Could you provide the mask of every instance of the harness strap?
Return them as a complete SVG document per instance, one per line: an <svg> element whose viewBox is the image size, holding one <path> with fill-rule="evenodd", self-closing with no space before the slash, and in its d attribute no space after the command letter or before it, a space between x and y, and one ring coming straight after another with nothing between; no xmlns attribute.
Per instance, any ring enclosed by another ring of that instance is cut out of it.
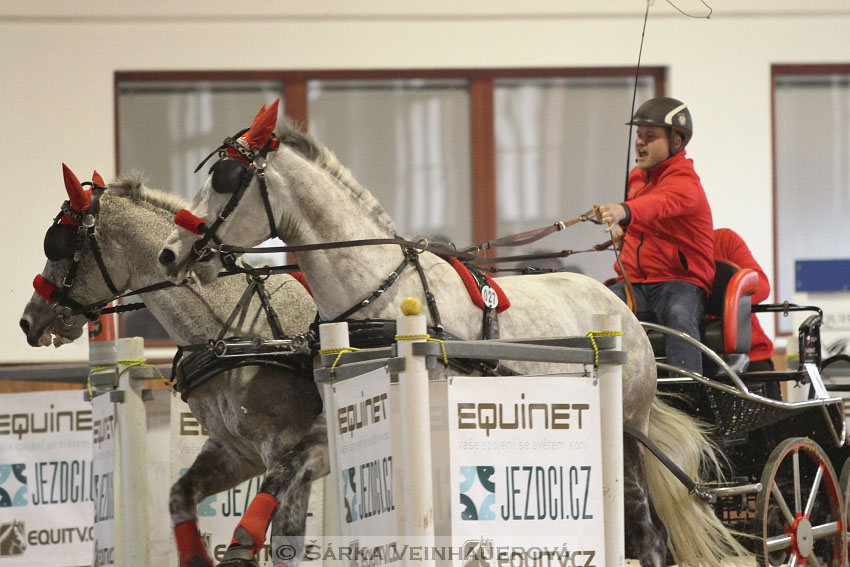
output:
<svg viewBox="0 0 850 567"><path fill-rule="evenodd" d="M699 485L695 482L675 463L650 439L643 432L632 426L624 423L623 426L624 433L635 439L645 447L687 488L690 493L695 493L702 498L705 498L704 491L700 490Z"/></svg>
<svg viewBox="0 0 850 567"><path fill-rule="evenodd" d="M260 191L262 198L269 226L269 238L272 239L277 237L276 223L274 217L269 196L264 174L264 168L256 171L257 179L258 177Z"/></svg>
<svg viewBox="0 0 850 567"><path fill-rule="evenodd" d="M106 284L109 289L113 294L117 295L120 293L114 284L109 274L100 250L100 248L95 235L94 226L88 232L89 243L96 261Z"/></svg>
<svg viewBox="0 0 850 567"><path fill-rule="evenodd" d="M402 261L394 271L390 273L384 281L368 296L363 300L345 311L329 322L340 322L344 320L361 309L369 305L377 299L398 280L401 273L408 265L412 260L410 255L406 250Z"/></svg>
<svg viewBox="0 0 850 567"><path fill-rule="evenodd" d="M419 258L419 253L412 249L408 249L407 252L413 255L413 261L419 275L430 314L431 314L435 330L438 335L442 335L443 328L439 311L437 305L436 299L429 286L427 278Z"/></svg>

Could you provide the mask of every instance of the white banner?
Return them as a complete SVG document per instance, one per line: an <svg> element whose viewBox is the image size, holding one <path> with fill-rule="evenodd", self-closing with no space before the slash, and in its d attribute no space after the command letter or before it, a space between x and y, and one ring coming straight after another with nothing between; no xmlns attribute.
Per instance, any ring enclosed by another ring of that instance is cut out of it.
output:
<svg viewBox="0 0 850 567"><path fill-rule="evenodd" d="M0 567L43 565L70 567L85 565L110 566L114 560L114 489L114 412L116 407L107 394L96 397L94 404L84 401L82 390L52 391L3 395L0 417ZM188 469L208 436L180 398L166 390L153 390L153 399L146 402L149 535L151 565L177 565L177 556L168 506L169 487ZM199 527L212 557L220 561L250 500L259 490L263 477L258 477L204 500L198 507ZM314 484L307 524L307 537L322 534L320 481ZM260 566L271 567L267 543Z"/></svg>
<svg viewBox="0 0 850 567"><path fill-rule="evenodd" d="M110 400L109 393L95 397L91 404L93 427L93 462L94 514L94 556L91 564L100 567L108 567L114 565L115 559L115 492L117 488L114 483L115 475L115 403Z"/></svg>
<svg viewBox="0 0 850 567"><path fill-rule="evenodd" d="M604 525L602 491L602 455L599 392L592 378L557 376L532 377L453 377L448 387L452 501L452 531L455 547L463 550L454 565L464 565L473 557L479 559L478 565L605 564Z"/></svg>
<svg viewBox="0 0 850 567"><path fill-rule="evenodd" d="M55 567L89 565L92 561L93 539L92 516L93 502L100 487L95 487L92 463L92 414L90 404L84 400L81 391L47 391L29 393L3 394L0 415L0 567L50 565Z"/></svg>
<svg viewBox="0 0 850 567"><path fill-rule="evenodd" d="M382 368L351 379L344 380L333 385L333 405L329 415L329 435L334 436L335 466L332 471L338 491L339 512L342 536L354 543L360 537L368 539L368 546L396 546L398 541L398 530L393 469L393 446L390 395L390 378L386 369Z"/></svg>

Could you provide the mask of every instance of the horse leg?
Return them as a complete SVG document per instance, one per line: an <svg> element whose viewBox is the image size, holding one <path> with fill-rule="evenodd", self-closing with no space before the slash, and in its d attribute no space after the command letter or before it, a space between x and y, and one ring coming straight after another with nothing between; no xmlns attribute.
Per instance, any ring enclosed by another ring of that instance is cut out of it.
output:
<svg viewBox="0 0 850 567"><path fill-rule="evenodd" d="M266 532L270 522L274 521L272 528L272 560L276 566L297 566L303 551L303 543L311 481L325 476L329 471L326 424L324 414L320 414L307 434L289 451L279 458L272 459L263 484L234 532L234 536L220 566L255 565L257 555L264 546Z"/></svg>
<svg viewBox="0 0 850 567"><path fill-rule="evenodd" d="M247 479L262 473L264 469L261 463L252 463L236 452L211 437L205 443L189 470L171 488L169 505L178 551L180 567L210 567L214 564L201 540L197 524L197 505L206 497L228 489Z"/></svg>
<svg viewBox="0 0 850 567"><path fill-rule="evenodd" d="M624 440L624 494L626 537L627 547L636 553L642 567L664 567L666 563L666 551L667 531L657 514L651 500L646 479L645 463L643 451L637 441L626 434Z"/></svg>

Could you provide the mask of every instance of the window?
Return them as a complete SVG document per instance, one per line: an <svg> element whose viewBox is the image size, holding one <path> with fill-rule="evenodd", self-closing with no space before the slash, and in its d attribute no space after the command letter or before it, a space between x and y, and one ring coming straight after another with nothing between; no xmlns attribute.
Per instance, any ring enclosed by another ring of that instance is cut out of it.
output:
<svg viewBox="0 0 850 567"><path fill-rule="evenodd" d="M622 199L627 165L621 163L628 140L627 126L635 83L633 68L552 69L247 72L127 72L116 73L118 164L119 172L141 171L152 186L192 198L207 172L193 173L198 163L220 144L222 139L249 125L258 107L281 97L286 114L332 150L363 186L371 190L395 220L402 235L448 238L460 246L573 218L598 203ZM600 226L577 227L522 250L506 249L499 251L504 256L536 250L582 249L606 239ZM600 280L612 275L612 253L579 255L565 262ZM664 69L642 68L636 91L637 103L663 92ZM154 338L148 314L143 325L125 328L124 333ZM283 264L283 258L262 258L268 263Z"/></svg>
<svg viewBox="0 0 850 567"><path fill-rule="evenodd" d="M775 296L778 301L793 300L795 289L795 263L799 260L848 258L850 226L846 221L850 212L850 66L778 66L773 67L775 173L774 186L775 232ZM792 318L777 317L777 333L794 333Z"/></svg>
<svg viewBox="0 0 850 567"><path fill-rule="evenodd" d="M515 78L495 81L495 112L498 212L498 234L503 235L517 233L576 218L596 204L623 201L626 177L633 164L633 144L629 144L629 127L624 124L630 120L634 78L622 77ZM602 227L591 223L581 223L527 246L512 249L500 255L530 254L536 251L584 250L609 239ZM613 275L614 252L580 254L535 264L544 267L567 267L603 281ZM654 77L641 77L638 86L636 105L654 96L656 86ZM624 164L624 152L630 158Z"/></svg>
<svg viewBox="0 0 850 567"><path fill-rule="evenodd" d="M467 244L472 240L471 202L469 98L464 80L397 79L395 80L309 81L310 133L330 148L363 186L370 190L389 213L403 236L424 236Z"/></svg>

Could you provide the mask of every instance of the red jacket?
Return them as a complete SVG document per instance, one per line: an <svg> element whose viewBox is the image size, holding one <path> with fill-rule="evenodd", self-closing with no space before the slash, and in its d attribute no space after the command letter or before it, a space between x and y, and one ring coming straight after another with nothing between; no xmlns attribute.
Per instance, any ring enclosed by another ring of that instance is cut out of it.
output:
<svg viewBox="0 0 850 567"><path fill-rule="evenodd" d="M713 249L713 222L710 207L691 159L682 151L647 171L637 168L631 171L628 181L628 198L625 203L630 212L621 254L621 260L632 283L647 283L682 280L694 283L710 293L715 272Z"/></svg>
<svg viewBox="0 0 850 567"><path fill-rule="evenodd" d="M731 229L723 228L715 230L714 251L715 258L730 262L742 268L750 268L758 272L758 289L752 297L752 303L757 304L767 299L770 293L770 285L766 275L741 237ZM758 361L771 358L774 353L774 346L761 327L756 314L752 314L751 348L749 355L750 361Z"/></svg>

